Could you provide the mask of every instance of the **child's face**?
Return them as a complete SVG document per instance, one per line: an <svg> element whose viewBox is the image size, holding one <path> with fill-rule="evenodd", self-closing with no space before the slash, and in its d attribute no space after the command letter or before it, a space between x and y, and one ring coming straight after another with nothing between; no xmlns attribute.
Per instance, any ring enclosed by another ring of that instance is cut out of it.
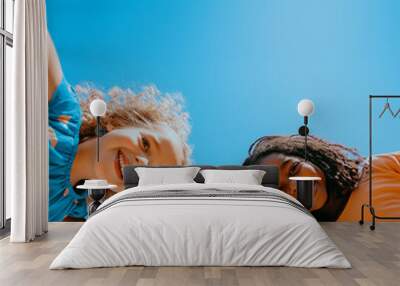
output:
<svg viewBox="0 0 400 286"><path fill-rule="evenodd" d="M99 162L97 162L95 157L90 159L93 160L93 167L98 178L106 179L110 183L123 187L122 170L125 165L183 165L185 161L183 144L176 132L166 125L159 125L151 128L130 128L116 129L109 132L100 138L100 153ZM83 143L84 144L91 144L90 148L84 148L91 150L91 158L95 153L92 151L96 149L96 137Z"/></svg>
<svg viewBox="0 0 400 286"><path fill-rule="evenodd" d="M289 177L296 176L307 176L320 177L322 181L317 181L314 190L314 198L312 210L316 210L319 209L326 203L328 196L327 192L325 175L322 170L310 162L305 162L304 159L294 156L288 156L284 154L278 153L272 153L262 158L259 164L274 165L278 166L280 170L280 181L279 185L280 189L289 194L295 197L297 196L296 187L296 182L288 179Z"/></svg>

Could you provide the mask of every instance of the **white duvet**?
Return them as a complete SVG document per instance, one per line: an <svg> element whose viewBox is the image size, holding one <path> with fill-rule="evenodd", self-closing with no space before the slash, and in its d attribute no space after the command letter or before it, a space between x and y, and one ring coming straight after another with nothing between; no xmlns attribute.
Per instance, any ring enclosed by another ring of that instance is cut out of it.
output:
<svg viewBox="0 0 400 286"><path fill-rule="evenodd" d="M351 268L350 264L314 218L290 205L257 199L213 198L156 199L133 201L125 201L112 205L90 218L81 228L73 239L51 264L49 269L105 267L136 265L155 266L278 266ZM202 190L207 187L229 190L265 190L295 200L279 190L254 185L208 184L181 184L179 185L149 186L128 189L108 199L100 208L117 200L124 195L134 192L173 190Z"/></svg>

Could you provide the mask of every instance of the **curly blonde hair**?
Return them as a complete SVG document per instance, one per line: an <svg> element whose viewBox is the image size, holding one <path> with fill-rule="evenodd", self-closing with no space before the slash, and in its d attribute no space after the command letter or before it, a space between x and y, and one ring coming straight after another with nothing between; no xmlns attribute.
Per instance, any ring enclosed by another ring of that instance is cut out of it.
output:
<svg viewBox="0 0 400 286"><path fill-rule="evenodd" d="M105 92L87 83L75 86L76 93L79 95L82 114L82 122L80 130L80 142L82 142L96 136L96 118L90 113L89 106L91 101L97 98L104 99L107 103L107 111L104 117L101 117L100 122L102 127L109 131L111 130L129 127L148 128L158 124L165 124L175 131L181 140L183 145L184 164L190 164L191 148L187 142L191 129L189 121L189 114L183 110L184 102L181 94L177 93L172 94L168 93L162 94L155 85L144 86L140 92L136 93L130 89L123 89L119 87L114 87Z"/></svg>

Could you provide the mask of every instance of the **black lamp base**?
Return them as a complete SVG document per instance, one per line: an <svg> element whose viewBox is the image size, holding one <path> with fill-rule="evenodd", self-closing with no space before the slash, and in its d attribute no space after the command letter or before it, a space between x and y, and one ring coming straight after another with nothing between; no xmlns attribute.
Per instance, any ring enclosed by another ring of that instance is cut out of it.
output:
<svg viewBox="0 0 400 286"><path fill-rule="evenodd" d="M93 201L89 206L89 214L91 214L96 211L99 206L101 205L101 201L105 196L107 189L89 189L89 196Z"/></svg>
<svg viewBox="0 0 400 286"><path fill-rule="evenodd" d="M309 129L306 125L302 125L298 130L299 135L304 136L308 135L309 133Z"/></svg>
<svg viewBox="0 0 400 286"><path fill-rule="evenodd" d="M313 194L314 186L315 182L312 180L299 180L295 183L297 183L297 198L307 209L311 209L313 205Z"/></svg>

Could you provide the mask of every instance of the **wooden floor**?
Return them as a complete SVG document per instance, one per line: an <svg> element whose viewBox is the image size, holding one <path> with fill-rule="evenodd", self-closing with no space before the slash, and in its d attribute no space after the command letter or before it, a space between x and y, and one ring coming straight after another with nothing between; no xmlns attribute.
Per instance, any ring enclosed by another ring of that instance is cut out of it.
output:
<svg viewBox="0 0 400 286"><path fill-rule="evenodd" d="M311 269L280 267L138 267L110 268L79 270L48 270L48 266L81 226L81 223L51 223L47 235L29 244L10 244L7 237L0 241L0 286L35 285L69 286L80 285L138 285L142 286L159 285L175 286L182 285L254 285L258 286L265 285L380 285L388 286L400 284L400 224L392 223L383 223L378 225L375 232L370 231L366 225L360 226L354 223L322 223L324 228L351 262L354 268L348 270L330 269Z"/></svg>

